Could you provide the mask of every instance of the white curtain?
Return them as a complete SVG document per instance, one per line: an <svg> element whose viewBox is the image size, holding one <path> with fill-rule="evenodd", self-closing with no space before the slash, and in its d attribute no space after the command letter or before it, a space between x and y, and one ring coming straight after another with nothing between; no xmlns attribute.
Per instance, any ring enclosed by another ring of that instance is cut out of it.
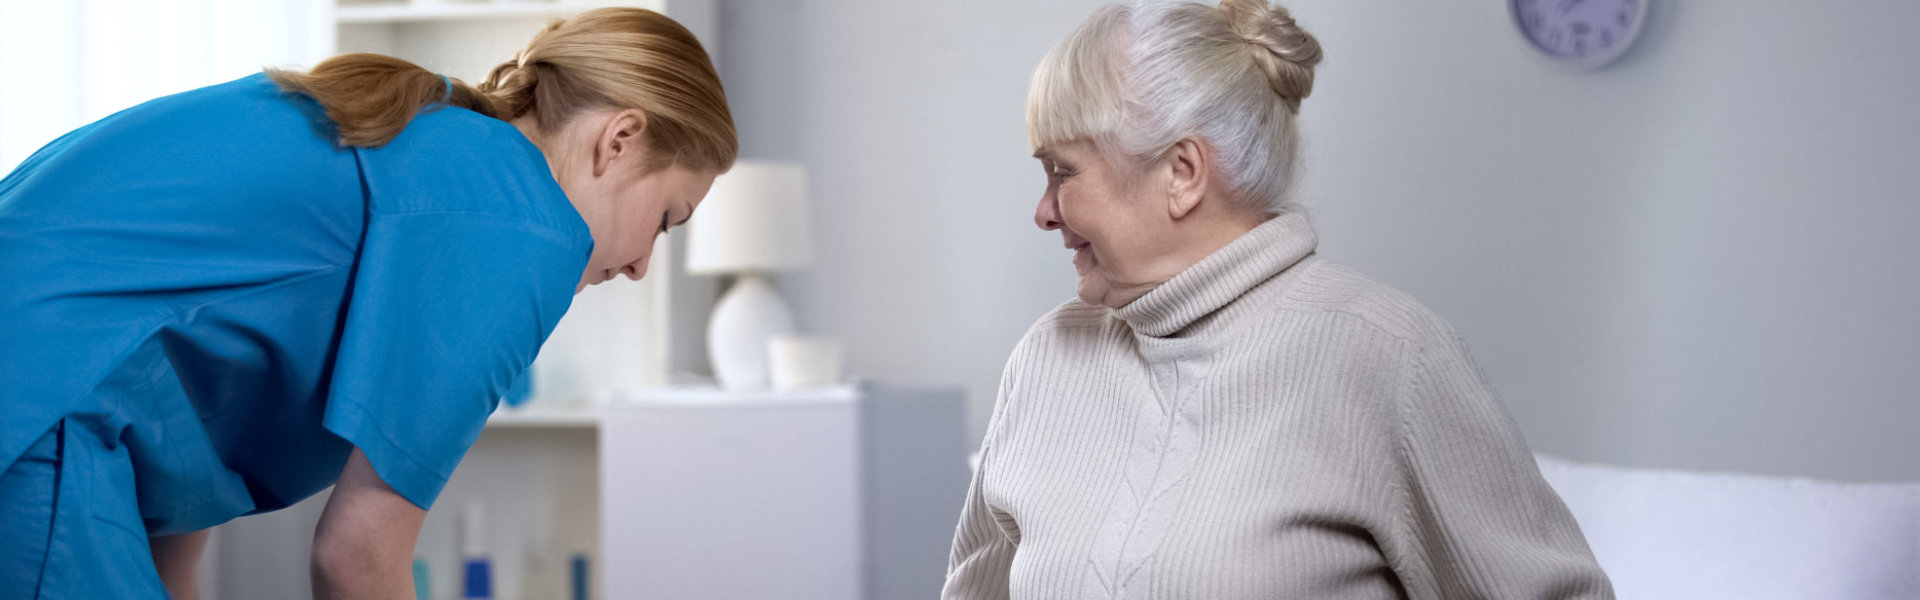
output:
<svg viewBox="0 0 1920 600"><path fill-rule="evenodd" d="M38 148L72 129L153 98L241 77L267 66L310 64L331 53L334 39L328 0L7 0L0 3L0 173L8 172Z"/></svg>

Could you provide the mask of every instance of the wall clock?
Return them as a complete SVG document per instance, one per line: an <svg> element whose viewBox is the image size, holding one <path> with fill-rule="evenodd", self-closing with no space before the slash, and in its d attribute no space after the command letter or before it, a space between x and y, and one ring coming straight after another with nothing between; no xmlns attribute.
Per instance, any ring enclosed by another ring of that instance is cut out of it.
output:
<svg viewBox="0 0 1920 600"><path fill-rule="evenodd" d="M1508 0L1511 15L1517 28L1530 47L1554 64L1573 70L1591 70L1609 64L1624 54L1638 36L1644 23L1650 0Z"/></svg>

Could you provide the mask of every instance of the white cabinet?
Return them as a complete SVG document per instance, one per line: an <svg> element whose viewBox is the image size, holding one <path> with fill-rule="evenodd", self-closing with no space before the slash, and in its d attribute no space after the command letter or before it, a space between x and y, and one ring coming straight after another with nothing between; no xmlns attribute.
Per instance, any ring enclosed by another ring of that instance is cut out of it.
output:
<svg viewBox="0 0 1920 600"><path fill-rule="evenodd" d="M716 390L666 390L632 395L611 404L603 411L601 455L602 552L606 598L618 600L656 598L845 600L935 597L943 577L947 550L966 485L963 394L958 390L899 390L865 385L794 394L721 392Z"/></svg>
<svg viewBox="0 0 1920 600"><path fill-rule="evenodd" d="M773 598L837 600L860 598L860 518L859 421L857 396L851 388L827 392L791 395L660 392L608 407L603 418L602 470L602 556L611 567L604 576L609 598Z"/></svg>

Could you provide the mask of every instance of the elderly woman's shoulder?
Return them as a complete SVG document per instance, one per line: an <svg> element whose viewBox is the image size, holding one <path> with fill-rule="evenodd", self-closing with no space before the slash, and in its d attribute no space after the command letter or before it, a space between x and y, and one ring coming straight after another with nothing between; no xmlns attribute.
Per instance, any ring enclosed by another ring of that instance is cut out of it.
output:
<svg viewBox="0 0 1920 600"><path fill-rule="evenodd" d="M1076 338L1099 335L1105 328L1109 327L1111 311L1104 307L1087 303L1076 298L1068 300L1050 310L1034 322L1022 336L1019 346L1027 347L1063 342Z"/></svg>
<svg viewBox="0 0 1920 600"><path fill-rule="evenodd" d="M1318 262L1293 285L1288 287L1284 302L1286 310L1293 312L1335 313L1351 317L1348 322L1362 324L1386 334L1406 340L1420 342L1442 341L1455 337L1451 326L1435 312L1409 294L1373 279L1351 268L1329 261L1323 260Z"/></svg>
<svg viewBox="0 0 1920 600"><path fill-rule="evenodd" d="M1040 317L1029 329L1025 336L1030 338L1040 333L1088 331L1097 330L1107 326L1111 312L1108 308L1091 304L1076 298L1061 303Z"/></svg>

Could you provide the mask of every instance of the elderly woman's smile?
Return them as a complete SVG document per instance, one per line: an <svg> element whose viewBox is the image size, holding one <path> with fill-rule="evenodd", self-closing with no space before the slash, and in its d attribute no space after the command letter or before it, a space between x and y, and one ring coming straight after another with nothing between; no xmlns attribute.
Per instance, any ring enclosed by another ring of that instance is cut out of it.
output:
<svg viewBox="0 0 1920 600"><path fill-rule="evenodd" d="M1078 241L1074 240L1072 234L1067 234L1066 247L1073 252L1073 263L1078 274L1084 277L1097 263L1097 258L1091 250L1091 243L1083 240Z"/></svg>
<svg viewBox="0 0 1920 600"><path fill-rule="evenodd" d="M1109 154L1089 140L1070 140L1041 146L1035 153L1047 175L1047 185L1036 207L1035 224L1043 230L1061 232L1064 247L1074 253L1073 264L1079 277L1076 296L1090 304L1120 308L1151 291L1198 260L1260 222L1259 214L1230 205L1218 174L1197 142L1178 144L1156 157L1146 159Z"/></svg>

